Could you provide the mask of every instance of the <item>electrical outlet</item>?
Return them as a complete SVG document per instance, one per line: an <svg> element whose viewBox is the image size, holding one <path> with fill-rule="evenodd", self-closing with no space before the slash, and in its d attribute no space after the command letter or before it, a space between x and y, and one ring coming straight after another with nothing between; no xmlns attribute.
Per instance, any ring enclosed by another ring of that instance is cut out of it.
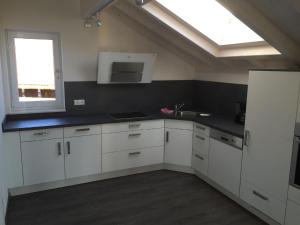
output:
<svg viewBox="0 0 300 225"><path fill-rule="evenodd" d="M85 105L85 100L83 99L76 99L78 100L74 100L74 106L81 106Z"/></svg>

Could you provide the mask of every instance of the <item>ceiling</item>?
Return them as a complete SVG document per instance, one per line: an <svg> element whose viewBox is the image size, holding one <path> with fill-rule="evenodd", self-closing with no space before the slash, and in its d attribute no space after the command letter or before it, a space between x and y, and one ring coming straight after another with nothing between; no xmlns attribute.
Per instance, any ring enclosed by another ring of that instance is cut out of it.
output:
<svg viewBox="0 0 300 225"><path fill-rule="evenodd" d="M280 29L288 35L292 39L300 45L300 1L298 0L248 0L253 6L259 10Z"/></svg>
<svg viewBox="0 0 300 225"><path fill-rule="evenodd" d="M195 45L175 31L171 29L140 8L135 4L135 0L116 1L110 12L125 16L129 19L123 19L123 21L132 24L143 33L147 34L148 37L184 58L188 58L192 62L199 65L203 68L213 69L217 68L224 69L228 68L232 69L236 68L243 69L296 69L300 68L300 7L299 0L276 0L276 5L273 0L217 0L227 8L241 20L261 36L273 46L283 53L283 56L245 57L237 57L221 59L217 59L198 46Z"/></svg>

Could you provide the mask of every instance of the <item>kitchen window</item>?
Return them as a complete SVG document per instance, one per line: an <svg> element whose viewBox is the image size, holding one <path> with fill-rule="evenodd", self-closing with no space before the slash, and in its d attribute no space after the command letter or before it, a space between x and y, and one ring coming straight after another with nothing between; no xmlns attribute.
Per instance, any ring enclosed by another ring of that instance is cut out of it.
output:
<svg viewBox="0 0 300 225"><path fill-rule="evenodd" d="M64 110L64 99L63 82L61 60L61 51L59 34L55 33L25 32L13 31L7 31L7 36L9 64L11 102L12 112L37 112L60 111Z"/></svg>

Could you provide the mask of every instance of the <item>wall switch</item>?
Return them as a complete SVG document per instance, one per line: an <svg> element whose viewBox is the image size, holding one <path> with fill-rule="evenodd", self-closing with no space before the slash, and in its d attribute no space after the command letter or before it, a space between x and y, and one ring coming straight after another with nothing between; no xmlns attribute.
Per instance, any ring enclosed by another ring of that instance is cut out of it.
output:
<svg viewBox="0 0 300 225"><path fill-rule="evenodd" d="M81 106L85 105L85 100L83 99L76 99L78 100L74 100L74 106Z"/></svg>

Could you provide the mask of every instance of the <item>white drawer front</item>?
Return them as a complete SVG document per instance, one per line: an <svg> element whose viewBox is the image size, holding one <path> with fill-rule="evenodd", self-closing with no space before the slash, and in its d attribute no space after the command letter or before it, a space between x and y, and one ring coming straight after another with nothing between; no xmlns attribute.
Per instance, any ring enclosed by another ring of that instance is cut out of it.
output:
<svg viewBox="0 0 300 225"><path fill-rule="evenodd" d="M285 213L286 205L285 203L270 196L269 196L267 192L259 189L243 181L241 183L241 189L240 196L242 200L243 200L254 207L273 219L281 224L284 224Z"/></svg>
<svg viewBox="0 0 300 225"><path fill-rule="evenodd" d="M101 126L99 125L91 125L87 126L82 126L70 127L64 128L64 136L65 138L72 137L82 136L93 135L101 134Z"/></svg>
<svg viewBox="0 0 300 225"><path fill-rule="evenodd" d="M210 128L204 125L198 123L194 123L194 132L196 132L200 134L205 134L203 135L209 136L210 134Z"/></svg>
<svg viewBox="0 0 300 225"><path fill-rule="evenodd" d="M144 166L151 165L159 164L163 163L163 159L164 151L163 147L153 147L155 148L150 148L138 150L131 150L119 152L109 153L105 153L102 158L103 172L107 172L126 169Z"/></svg>
<svg viewBox="0 0 300 225"><path fill-rule="evenodd" d="M42 140L59 139L63 138L63 128L60 128L56 129L42 129L38 130L22 131L20 132L21 138L21 142L34 141Z"/></svg>
<svg viewBox="0 0 300 225"><path fill-rule="evenodd" d="M196 151L193 151L192 160L192 168L196 171L201 173L207 176L208 172L208 157Z"/></svg>
<svg viewBox="0 0 300 225"><path fill-rule="evenodd" d="M209 137L201 133L194 132L193 137L193 149L202 154L208 156L209 152Z"/></svg>
<svg viewBox="0 0 300 225"><path fill-rule="evenodd" d="M165 123L165 127L171 129L176 129L189 130L193 130L193 122L188 121L172 120L166 120Z"/></svg>
<svg viewBox="0 0 300 225"><path fill-rule="evenodd" d="M120 151L132 149L137 149L150 147L163 146L164 144L164 130L162 129L154 129L150 130L145 130L126 132L115 133L103 134L102 137L102 152L104 153Z"/></svg>
<svg viewBox="0 0 300 225"><path fill-rule="evenodd" d="M122 123L108 124L104 124L102 127L102 133L106 133L123 132L128 131L143 130L160 128L164 128L164 121L162 120L155 120L151 121L142 121L130 122Z"/></svg>

